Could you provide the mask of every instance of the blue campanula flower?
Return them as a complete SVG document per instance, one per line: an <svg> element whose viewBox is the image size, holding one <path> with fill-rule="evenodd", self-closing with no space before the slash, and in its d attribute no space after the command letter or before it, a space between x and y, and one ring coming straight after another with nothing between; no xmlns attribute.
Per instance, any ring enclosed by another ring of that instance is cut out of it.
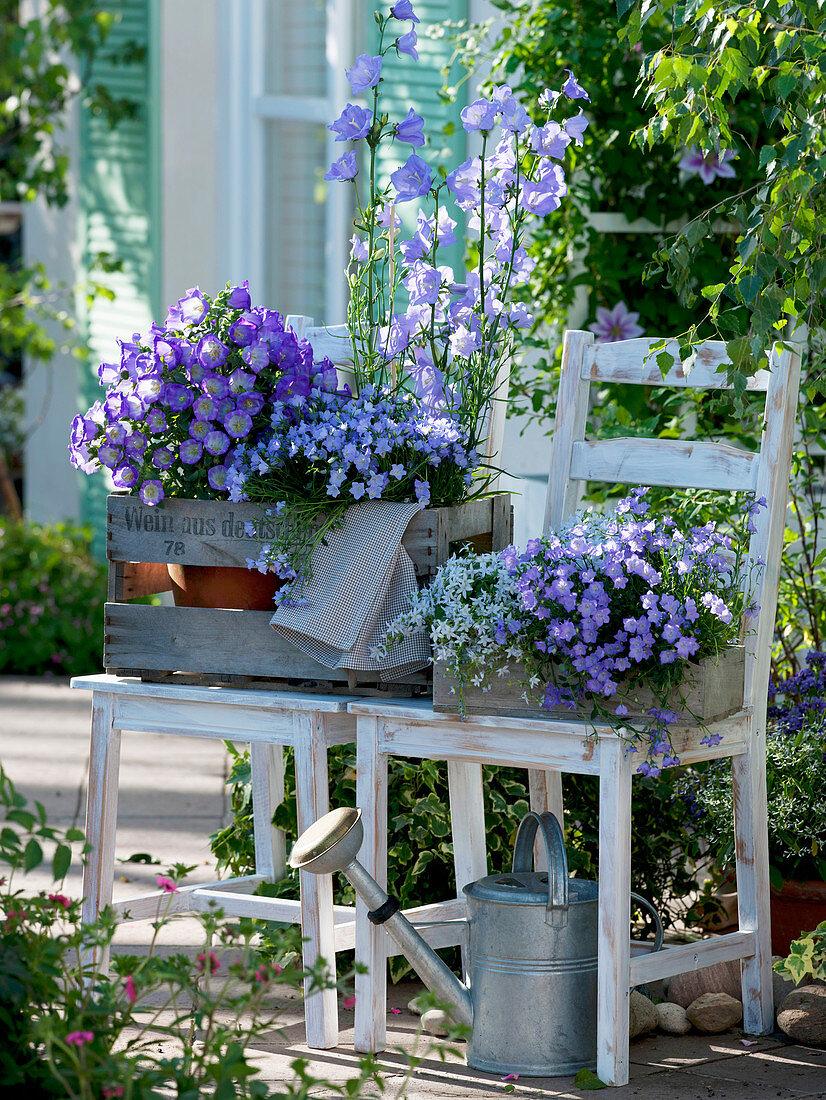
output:
<svg viewBox="0 0 826 1100"><path fill-rule="evenodd" d="M164 387L162 393L162 399L169 407L172 411L181 411L189 407L192 403L194 398L189 388L179 383L167 383Z"/></svg>
<svg viewBox="0 0 826 1100"><path fill-rule="evenodd" d="M157 504L164 499L164 491L160 481L152 479L144 481L139 491L140 499L147 505L153 505Z"/></svg>
<svg viewBox="0 0 826 1100"><path fill-rule="evenodd" d="M138 470L134 465L126 464L114 471L112 477L113 483L116 488L125 489L131 489L136 483L138 479Z"/></svg>
<svg viewBox="0 0 826 1100"><path fill-rule="evenodd" d="M190 437L202 443L210 431L214 430L214 426L209 419L195 419L191 421L188 429L188 433Z"/></svg>
<svg viewBox="0 0 826 1100"><path fill-rule="evenodd" d="M411 154L404 165L391 174L391 182L396 190L396 202L404 202L424 196L430 190L432 179L431 170L427 163L415 154Z"/></svg>
<svg viewBox="0 0 826 1100"><path fill-rule="evenodd" d="M355 178L358 173L358 163L354 152L350 151L345 153L338 160L333 163L323 178L329 181L345 182Z"/></svg>
<svg viewBox="0 0 826 1100"><path fill-rule="evenodd" d="M345 141L362 139L369 133L373 120L372 111L360 106L348 103L337 120L326 127L336 134L335 141Z"/></svg>
<svg viewBox="0 0 826 1100"><path fill-rule="evenodd" d="M581 99L590 100L590 96L587 92L578 82L570 69L564 69L568 77L561 90L563 95L572 100Z"/></svg>
<svg viewBox="0 0 826 1100"><path fill-rule="evenodd" d="M205 394L210 396L214 399L219 400L228 396L230 392L230 382L228 378L217 373L207 373L202 382L202 387Z"/></svg>
<svg viewBox="0 0 826 1100"><path fill-rule="evenodd" d="M410 20L414 23L421 22L414 12L411 0L396 0L396 3L391 6L390 13L393 17L400 21L405 21Z"/></svg>
<svg viewBox="0 0 826 1100"><path fill-rule="evenodd" d="M355 233L350 240L351 246L351 256L354 261L359 262L366 262L369 258L369 249L368 244L358 237Z"/></svg>
<svg viewBox="0 0 826 1100"><path fill-rule="evenodd" d="M222 365L226 360L230 351L215 333L209 333L202 337L197 346L196 355L201 364L207 369Z"/></svg>
<svg viewBox="0 0 826 1100"><path fill-rule="evenodd" d="M208 479L209 485L214 489L219 490L225 490L227 485L227 475L228 471L226 465L220 464L211 467L208 472Z"/></svg>
<svg viewBox="0 0 826 1100"><path fill-rule="evenodd" d="M418 61L419 57L416 47L418 37L414 27L411 26L410 30L403 35L396 39L395 45L399 54L405 54L411 56L413 60Z"/></svg>
<svg viewBox="0 0 826 1100"><path fill-rule="evenodd" d="M223 425L225 432L230 436L235 439L245 438L251 430L252 426L252 418L247 412L241 411L233 411L223 419Z"/></svg>
<svg viewBox="0 0 826 1100"><path fill-rule="evenodd" d="M145 419L145 424L148 430L154 434L158 434L166 430L167 426L167 422L165 414L160 410L155 408L148 413Z"/></svg>
<svg viewBox="0 0 826 1100"><path fill-rule="evenodd" d="M583 136L585 129L589 126L589 121L581 111L577 116L565 120L564 127L566 134L574 141L577 146L583 146L584 143Z"/></svg>
<svg viewBox="0 0 826 1100"><path fill-rule="evenodd" d="M211 454L217 456L225 454L228 450L230 445L230 439L223 431L216 429L209 432L204 439L204 448Z"/></svg>
<svg viewBox="0 0 826 1100"><path fill-rule="evenodd" d="M174 461L175 456L172 450L168 447L159 447L153 452L151 460L152 464L156 469L163 470L168 470Z"/></svg>
<svg viewBox="0 0 826 1100"><path fill-rule="evenodd" d="M354 95L359 95L368 89L376 86L380 80L382 64L382 57L361 54L350 69L345 71Z"/></svg>
<svg viewBox="0 0 826 1100"><path fill-rule="evenodd" d="M231 287L228 302L229 308L236 309L248 310L251 305L251 299L249 287L249 281L246 279L242 285Z"/></svg>
<svg viewBox="0 0 826 1100"><path fill-rule="evenodd" d="M201 442L194 438L189 438L180 443L179 454L180 459L183 463L192 465L196 463L201 459L203 452L203 446Z"/></svg>
<svg viewBox="0 0 826 1100"><path fill-rule="evenodd" d="M199 288L195 287L187 291L185 296L177 301L179 318L186 324L196 326L202 323L208 314L209 306Z"/></svg>
<svg viewBox="0 0 826 1100"><path fill-rule="evenodd" d="M424 146L423 126L425 121L413 111L411 107L404 119L395 126L395 135L398 140L416 147Z"/></svg>
<svg viewBox="0 0 826 1100"><path fill-rule="evenodd" d="M416 479L414 485L415 495L421 509L424 509L430 501L431 494L429 482Z"/></svg>
<svg viewBox="0 0 826 1100"><path fill-rule="evenodd" d="M101 464L108 468L113 469L119 465L122 459L123 452L120 448L111 444L104 444L98 448L98 458Z"/></svg>
<svg viewBox="0 0 826 1100"><path fill-rule="evenodd" d="M247 311L234 323L230 329L230 339L239 347L245 347L253 343L261 326L260 319L254 314Z"/></svg>
<svg viewBox="0 0 826 1100"><path fill-rule="evenodd" d="M499 114L498 105L488 100L479 98L461 110L460 115L465 131L469 133L477 131L491 131L495 125Z"/></svg>
<svg viewBox="0 0 826 1100"><path fill-rule="evenodd" d="M564 156L565 152L571 141L571 137L561 125L554 121L550 121L541 127L532 127L529 137L530 148L542 156L560 159Z"/></svg>

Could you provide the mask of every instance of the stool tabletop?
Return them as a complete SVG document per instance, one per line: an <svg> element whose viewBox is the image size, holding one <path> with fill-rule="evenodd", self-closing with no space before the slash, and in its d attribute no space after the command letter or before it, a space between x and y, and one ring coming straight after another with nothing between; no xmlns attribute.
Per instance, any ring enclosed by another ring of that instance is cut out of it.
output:
<svg viewBox="0 0 826 1100"><path fill-rule="evenodd" d="M201 685L166 683L143 681L136 677L115 676L104 674L73 677L69 683L72 688L102 693L184 701L201 702L211 701L253 708L299 712L321 712L346 713L348 704L355 701L354 696L295 691L297 692L238 687L231 685Z"/></svg>
<svg viewBox="0 0 826 1100"><path fill-rule="evenodd" d="M554 732L567 732L585 736L614 734L613 728L604 723L594 722L583 723L574 717L569 719L563 716L549 717L505 717L498 715L470 715L463 720L459 714L434 710L432 697L409 699L392 699L361 698L349 701L348 710L349 714L390 719L400 719L413 722L499 729L532 730L538 729Z"/></svg>

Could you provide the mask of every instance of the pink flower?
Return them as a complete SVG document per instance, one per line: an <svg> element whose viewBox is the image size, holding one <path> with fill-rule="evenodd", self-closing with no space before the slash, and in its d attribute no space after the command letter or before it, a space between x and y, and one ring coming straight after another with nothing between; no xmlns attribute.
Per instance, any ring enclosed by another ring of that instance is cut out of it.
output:
<svg viewBox="0 0 826 1100"><path fill-rule="evenodd" d="M117 1086L104 1087L102 1091L102 1096L107 1100L114 1100L123 1096L124 1094L124 1086Z"/></svg>
<svg viewBox="0 0 826 1100"><path fill-rule="evenodd" d="M397 1015L401 1014L401 1010L397 1008L391 1008L390 1011L392 1014Z"/></svg>
<svg viewBox="0 0 826 1100"><path fill-rule="evenodd" d="M345 998L343 1002L343 1007L347 1009L353 1008L356 1003L356 997L353 995Z"/></svg>
<svg viewBox="0 0 826 1100"><path fill-rule="evenodd" d="M268 967L265 965L261 965L254 973L253 977L254 981L266 984L270 981L270 975Z"/></svg>
<svg viewBox="0 0 826 1100"><path fill-rule="evenodd" d="M163 892L168 893L178 892L179 890L178 886L169 878L165 876L157 875L156 882Z"/></svg>
<svg viewBox="0 0 826 1100"><path fill-rule="evenodd" d="M197 967L199 974L208 968L210 974L214 974L220 967L220 963L215 953L211 951L202 953L197 956Z"/></svg>
<svg viewBox="0 0 826 1100"><path fill-rule="evenodd" d="M704 154L695 148L688 148L678 163L678 167L688 175L699 175L704 184L709 185L717 178L734 178L736 174L733 167L728 162L734 159L735 155L731 150L725 150L719 153L712 153Z"/></svg>
<svg viewBox="0 0 826 1100"><path fill-rule="evenodd" d="M74 1031L66 1035L65 1042L69 1045L75 1045L80 1048L85 1044L93 1041L94 1037L94 1033L90 1031Z"/></svg>
<svg viewBox="0 0 826 1100"><path fill-rule="evenodd" d="M133 975L129 974L126 978L124 984L124 992L130 1004L134 1004L137 999L137 991Z"/></svg>
<svg viewBox="0 0 826 1100"><path fill-rule="evenodd" d="M513 1080L517 1080L519 1077L519 1073L510 1073L502 1078L503 1081Z"/></svg>
<svg viewBox="0 0 826 1100"><path fill-rule="evenodd" d="M70 899L61 893L48 894L48 900L65 909L69 909L71 904Z"/></svg>
<svg viewBox="0 0 826 1100"><path fill-rule="evenodd" d="M644 329L637 324L639 313L629 311L623 302L618 302L612 310L597 306L596 315L597 321L587 327L596 334L600 342L606 343L635 338L644 335Z"/></svg>

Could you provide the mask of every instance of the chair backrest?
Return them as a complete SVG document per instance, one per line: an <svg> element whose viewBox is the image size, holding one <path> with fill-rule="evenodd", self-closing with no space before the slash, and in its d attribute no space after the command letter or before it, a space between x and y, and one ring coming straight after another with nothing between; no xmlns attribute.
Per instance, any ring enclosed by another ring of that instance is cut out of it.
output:
<svg viewBox="0 0 826 1100"><path fill-rule="evenodd" d="M748 552L749 564L761 560L767 564L756 572L755 602L759 609L746 623L746 650L757 658L747 661L745 702L765 707L786 513L792 447L797 413L800 361L799 351L772 352L771 369L760 371L748 380L748 390L767 392L760 450L754 454L725 443L667 439L625 438L591 441L584 439L592 381L700 389L724 389L727 385L725 373L717 373L718 366L729 362L723 342L706 342L698 348L693 364L681 363L677 341L669 341L665 347L675 361L665 378L650 349L661 340L638 339L596 345L592 333L572 330L565 333L555 430L553 437L544 527L559 527L576 511L582 484L588 480L667 487L752 491L768 505L757 514Z"/></svg>
<svg viewBox="0 0 826 1100"><path fill-rule="evenodd" d="M315 326L312 318L301 315L290 315L285 318L285 327L293 330L300 339L308 339L312 346L316 363L327 356L335 366L342 368L343 380L347 380L347 366L353 352L346 324L331 326ZM483 460L493 467L498 460L503 446L509 387L509 364L500 369L494 388L495 395L491 405L485 437ZM499 478L497 474L489 483L488 490L492 492L498 488Z"/></svg>

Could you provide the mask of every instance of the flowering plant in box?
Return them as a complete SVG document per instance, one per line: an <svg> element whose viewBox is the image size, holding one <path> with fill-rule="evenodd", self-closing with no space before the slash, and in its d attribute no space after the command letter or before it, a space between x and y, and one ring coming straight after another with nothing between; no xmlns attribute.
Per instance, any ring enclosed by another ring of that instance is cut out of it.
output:
<svg viewBox="0 0 826 1100"><path fill-rule="evenodd" d="M330 127L338 141L360 144L369 168L367 188L359 191L360 161L354 148L343 153L326 174L329 181L354 184L357 211L348 276L350 295L347 320L350 339L341 356L351 361L358 397L310 396L305 407L280 410L270 435L237 452L230 483L234 500L272 500L292 517L292 531L264 547L257 565L283 568L285 548L309 527L292 503L297 478L316 511L326 504L329 516L364 497L448 504L486 490L491 464L490 409L518 343L518 330L532 323L523 303L509 304L510 290L526 281L532 266L522 242L528 220L558 207L568 190L560 161L572 140L581 144L587 121L582 112L536 127L504 84L490 100L479 99L462 111L464 130L479 135L481 151L451 171L433 167L416 151L407 156L383 186L377 180L377 152L389 142L419 150L425 145L424 120L411 109L404 119L390 119L381 109L382 66L389 50L416 59L416 15L410 0L398 0L387 15L376 12L379 35L378 55L361 55L347 73L354 96L369 95L370 106L349 102ZM440 250L456 242L457 221L449 215L452 201L475 235L470 272L458 277L441 259ZM564 100L588 98L570 72L559 91L546 91L541 100L549 115ZM422 199L413 236L404 237L397 207Z"/></svg>
<svg viewBox="0 0 826 1100"><path fill-rule="evenodd" d="M674 704L688 662L716 656L738 638L749 600L744 587L742 550L711 524L683 531L672 517L651 518L643 487L620 501L612 517L588 511L560 531L530 541L522 554L513 546L498 555L450 559L429 588L418 595L411 610L391 624L386 639L391 644L414 630L431 630L436 660L445 660L457 683L490 687L491 667L508 676L508 661L518 660L528 672L525 687L543 687L543 707L586 710L588 715L622 729L636 690L644 685L652 692L656 703L646 709L644 728L634 734L631 748L638 752L640 740L647 753L638 770L647 775L679 762L670 743L668 727L684 716ZM614 710L607 710L601 700L620 700ZM751 516L761 504L754 502L749 509ZM720 735L706 734L707 744Z"/></svg>
<svg viewBox="0 0 826 1100"><path fill-rule="evenodd" d="M163 328L154 324L145 336L135 333L130 341L122 341L119 362L101 364L97 372L106 395L73 420L69 451L72 464L87 474L107 467L116 487L138 493L146 505L158 504L164 497L218 498L226 494L227 473L238 445L269 427L274 405L303 399L312 389L319 394L336 389L337 375L329 360L314 366L311 346L284 329L283 316L267 308L252 308L248 284L227 288L212 299L194 287L170 309Z"/></svg>

